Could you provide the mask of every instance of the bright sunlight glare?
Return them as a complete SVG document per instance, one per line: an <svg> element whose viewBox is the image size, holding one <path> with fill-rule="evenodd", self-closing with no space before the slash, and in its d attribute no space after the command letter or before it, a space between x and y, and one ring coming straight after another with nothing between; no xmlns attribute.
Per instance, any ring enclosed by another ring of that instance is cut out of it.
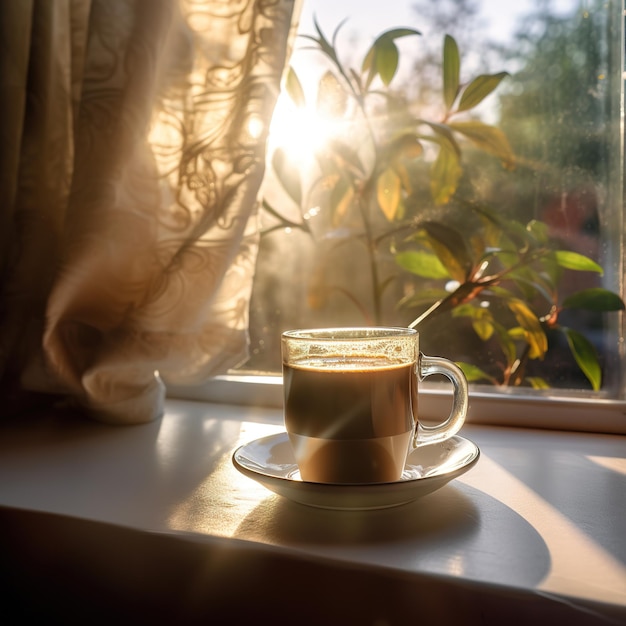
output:
<svg viewBox="0 0 626 626"><path fill-rule="evenodd" d="M270 152L278 148L283 149L289 158L300 163L305 163L312 158L315 152L323 147L332 136L337 133L336 123L332 120L321 117L314 108L306 107L299 108L295 106L288 96L283 95L278 99L270 126L269 139L269 148Z"/></svg>

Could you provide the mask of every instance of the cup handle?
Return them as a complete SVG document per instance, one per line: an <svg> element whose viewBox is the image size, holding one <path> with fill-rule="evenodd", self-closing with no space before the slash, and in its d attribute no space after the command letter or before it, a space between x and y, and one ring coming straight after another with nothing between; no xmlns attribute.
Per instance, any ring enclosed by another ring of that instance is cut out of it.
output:
<svg viewBox="0 0 626 626"><path fill-rule="evenodd" d="M427 356L420 353L416 367L417 376L420 381L429 375L441 374L447 377L453 385L453 401L451 411L447 419L443 422L434 426L423 426L418 419L413 441L413 447L444 441L458 432L464 423L468 408L468 383L462 370L450 360L440 357Z"/></svg>

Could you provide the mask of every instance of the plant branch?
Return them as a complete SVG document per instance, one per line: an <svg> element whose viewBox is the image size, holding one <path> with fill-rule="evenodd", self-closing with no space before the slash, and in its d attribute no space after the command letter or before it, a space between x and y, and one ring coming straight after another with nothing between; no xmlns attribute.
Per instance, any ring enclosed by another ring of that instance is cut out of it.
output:
<svg viewBox="0 0 626 626"><path fill-rule="evenodd" d="M265 200L262 202L263 209L280 221L280 224L270 227L262 232L266 234L282 228L292 228L299 229L311 235L312 235L311 229L306 221L299 222L295 222L286 218L276 210Z"/></svg>

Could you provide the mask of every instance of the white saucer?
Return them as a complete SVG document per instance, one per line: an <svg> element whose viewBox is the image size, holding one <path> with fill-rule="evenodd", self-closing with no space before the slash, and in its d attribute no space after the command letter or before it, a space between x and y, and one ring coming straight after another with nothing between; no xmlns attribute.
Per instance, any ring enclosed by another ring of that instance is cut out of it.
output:
<svg viewBox="0 0 626 626"><path fill-rule="evenodd" d="M386 483L355 485L318 483L302 481L286 431L255 440L238 448L234 453L232 459L236 468L245 475L257 481L273 492L302 504L326 509L355 510L380 509L405 504L433 492L467 471L477 462L480 452L476 445L463 437L455 436L443 442L421 446L410 454L401 481Z"/></svg>

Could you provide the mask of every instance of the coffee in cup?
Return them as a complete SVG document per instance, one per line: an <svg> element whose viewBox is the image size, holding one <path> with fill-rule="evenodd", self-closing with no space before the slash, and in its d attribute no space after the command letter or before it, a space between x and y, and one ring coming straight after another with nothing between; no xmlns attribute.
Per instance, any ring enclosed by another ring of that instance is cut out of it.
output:
<svg viewBox="0 0 626 626"><path fill-rule="evenodd" d="M447 439L459 431L466 416L468 400L467 383L461 369L447 359L422 355L419 351L419 333L407 328L364 327L354 328L295 330L283 333L282 340L285 427L303 480L324 483L360 484L400 481L408 453L417 446ZM443 423L436 426L420 425L418 417L418 381L431 374L444 374L454 385L452 412Z"/></svg>

